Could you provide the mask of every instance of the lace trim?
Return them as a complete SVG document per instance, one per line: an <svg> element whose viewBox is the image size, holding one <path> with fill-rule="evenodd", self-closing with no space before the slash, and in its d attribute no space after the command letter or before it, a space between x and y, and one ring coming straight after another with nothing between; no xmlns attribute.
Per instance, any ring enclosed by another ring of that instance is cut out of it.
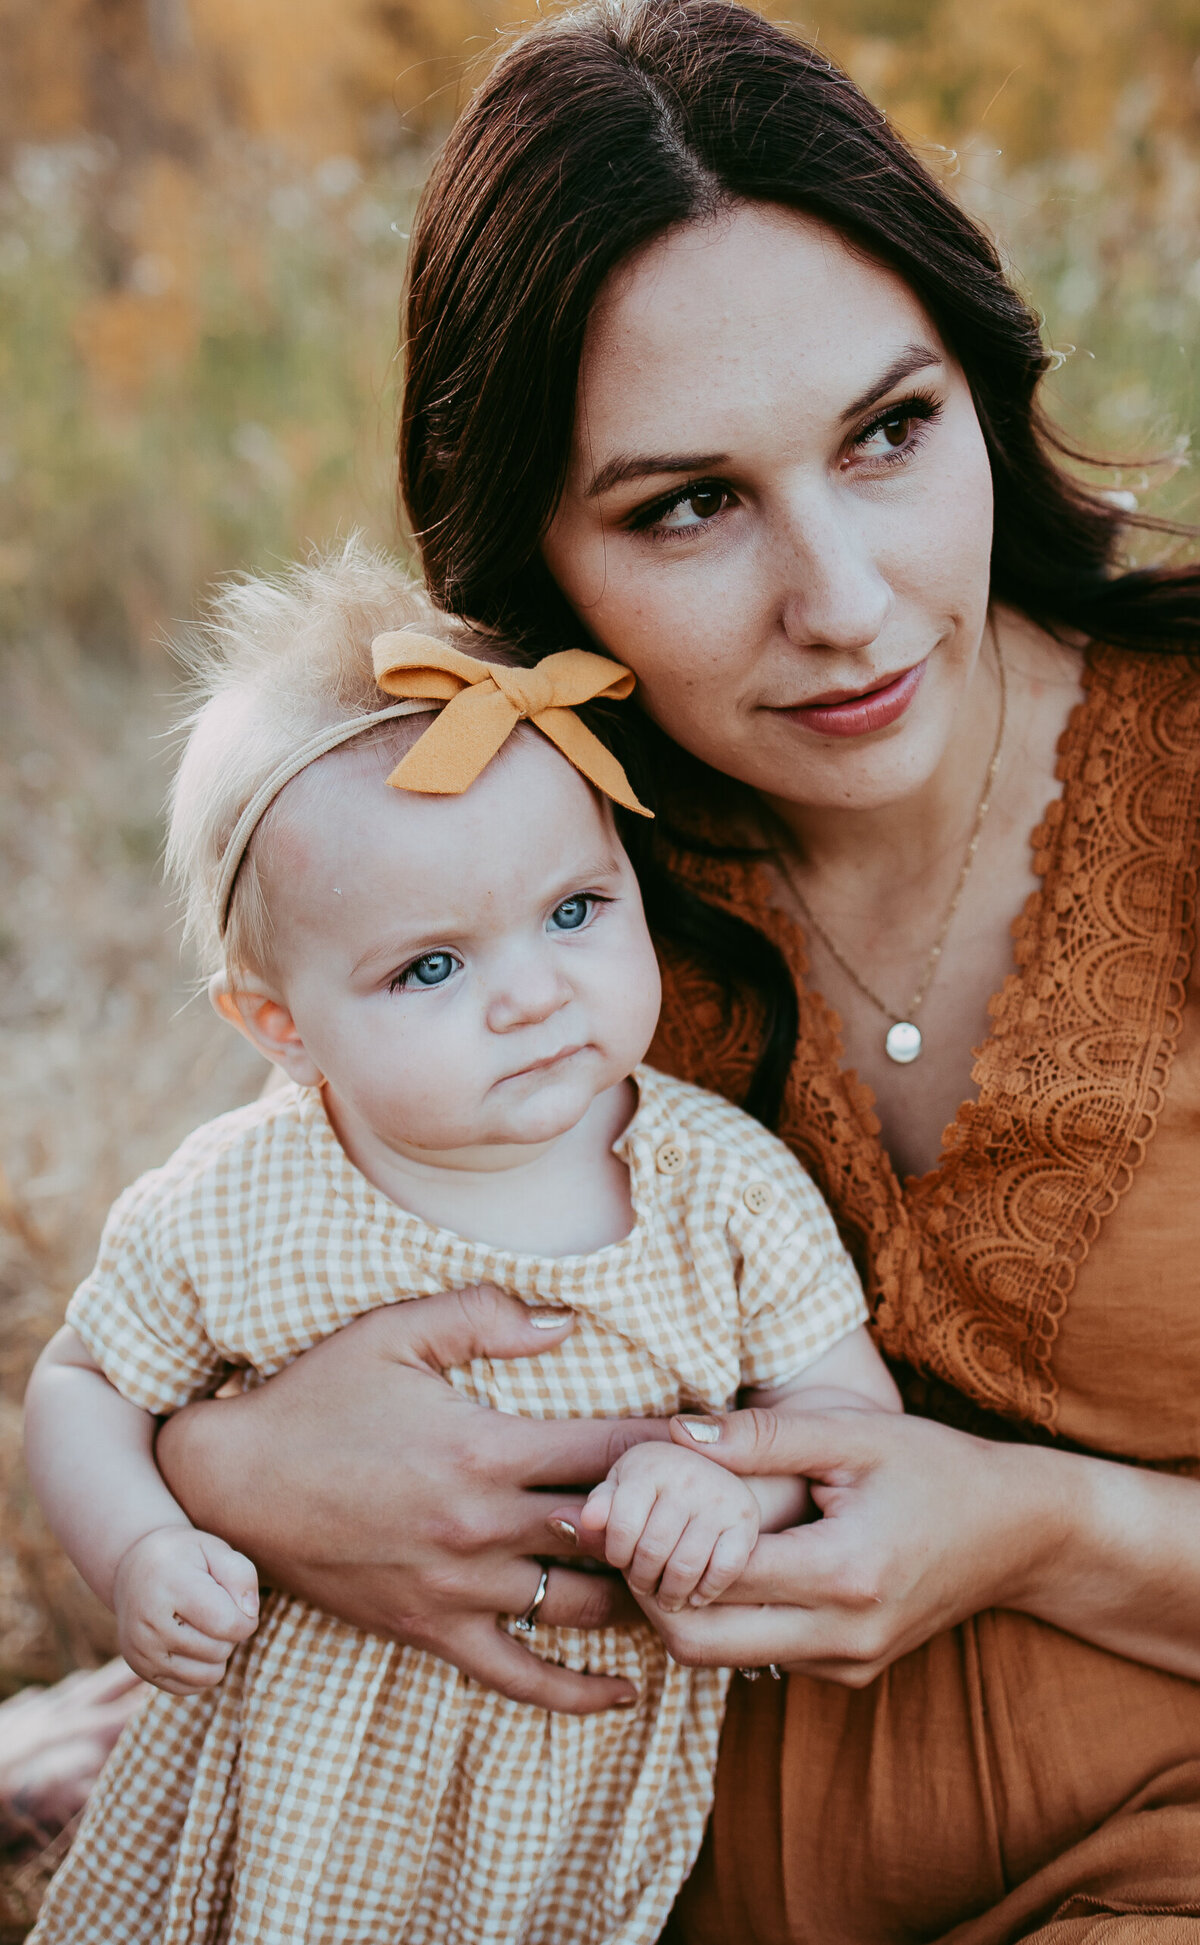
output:
<svg viewBox="0 0 1200 1945"><path fill-rule="evenodd" d="M831 1008L805 985L806 961L799 930L772 908L765 873L742 863L681 859L680 866L707 896L752 917L783 949L796 975L801 1015L800 1043L780 1129L830 1201L868 1289L880 1339L890 1354L988 1410L1055 1431L1058 1403L1052 1349L1078 1273L1103 1222L1129 1187L1155 1130L1177 1042L1194 944L1200 780L1200 667L1188 658L1138 656L1097 649L1089 659L1087 692L1061 739L1058 772L1064 790L1031 837L1040 884L1014 925L1016 969L990 1003L991 1033L976 1055L977 1100L960 1107L933 1172L902 1186L880 1146L870 1089L840 1067L840 1026ZM753 1007L727 1000L692 967L673 966L657 1058L737 1099L746 1087L757 1037Z"/></svg>

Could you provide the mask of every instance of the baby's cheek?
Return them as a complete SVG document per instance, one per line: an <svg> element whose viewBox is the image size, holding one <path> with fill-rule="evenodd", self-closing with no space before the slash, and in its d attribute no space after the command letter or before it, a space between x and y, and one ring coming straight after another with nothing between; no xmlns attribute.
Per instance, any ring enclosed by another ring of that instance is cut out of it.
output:
<svg viewBox="0 0 1200 1945"><path fill-rule="evenodd" d="M462 1118L470 1114L479 1094L479 1064L471 1060L471 1047L464 1034L448 1031L440 1021L431 1020L397 1036L389 1048L377 1048L363 1078L376 1100L381 1119L399 1129L412 1128L412 1138L419 1143L422 1129L427 1135L449 1129L457 1141Z"/></svg>

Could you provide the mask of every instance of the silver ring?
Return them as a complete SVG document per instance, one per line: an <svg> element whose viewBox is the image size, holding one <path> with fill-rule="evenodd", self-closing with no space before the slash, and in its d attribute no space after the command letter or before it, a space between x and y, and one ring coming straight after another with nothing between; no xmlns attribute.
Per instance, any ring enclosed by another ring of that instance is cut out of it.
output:
<svg viewBox="0 0 1200 1945"><path fill-rule="evenodd" d="M535 1595L526 1610L512 1622L513 1631L528 1635L534 1632L537 1615L546 1596L549 1577L549 1569L543 1567Z"/></svg>
<svg viewBox="0 0 1200 1945"><path fill-rule="evenodd" d="M765 1670L759 1667L741 1667L736 1671L746 1680L751 1682L758 1681L764 1672L769 1673L773 1680L778 1681L783 1679L778 1666L773 1662L769 1664Z"/></svg>

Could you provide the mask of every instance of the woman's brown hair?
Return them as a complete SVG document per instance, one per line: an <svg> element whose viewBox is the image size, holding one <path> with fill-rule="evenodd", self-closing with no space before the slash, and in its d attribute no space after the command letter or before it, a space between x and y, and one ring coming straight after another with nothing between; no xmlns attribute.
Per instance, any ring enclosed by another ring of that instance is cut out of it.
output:
<svg viewBox="0 0 1200 1945"><path fill-rule="evenodd" d="M992 595L1043 625L1138 649L1200 648L1200 570L1195 566L1118 571L1121 532L1131 518L1064 468L1070 449L1039 410L1037 386L1049 363L1036 318L1007 281L991 240L950 198L857 87L813 47L732 0L594 0L530 31L506 52L469 103L432 171L412 234L406 324L407 377L400 440L401 490L434 598L448 610L501 629L535 657L584 633L543 563L539 547L567 476L584 333L597 295L614 268L660 233L741 200L789 206L824 221L906 279L966 373L990 455L995 495ZM794 1039L795 1001L785 969L767 940L701 906L643 858L648 905L659 928L760 992L766 1011L765 1045L749 1104L770 1120Z"/></svg>

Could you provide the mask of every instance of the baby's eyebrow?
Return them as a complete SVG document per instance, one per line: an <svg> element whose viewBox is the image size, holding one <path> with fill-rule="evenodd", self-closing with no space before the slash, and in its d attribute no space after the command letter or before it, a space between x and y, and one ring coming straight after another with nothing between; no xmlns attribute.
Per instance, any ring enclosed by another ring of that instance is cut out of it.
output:
<svg viewBox="0 0 1200 1945"><path fill-rule="evenodd" d="M582 866L573 868L568 876L564 877L561 881L567 888L581 887L594 880L619 875L621 868L621 859L614 850L602 857L585 860Z"/></svg>
<svg viewBox="0 0 1200 1945"><path fill-rule="evenodd" d="M351 969L351 978L378 964L391 967L400 961L420 957L423 951L434 949L435 944L443 947L447 939L460 929L456 926L447 925L439 931L431 927L421 935L394 935L367 948Z"/></svg>

